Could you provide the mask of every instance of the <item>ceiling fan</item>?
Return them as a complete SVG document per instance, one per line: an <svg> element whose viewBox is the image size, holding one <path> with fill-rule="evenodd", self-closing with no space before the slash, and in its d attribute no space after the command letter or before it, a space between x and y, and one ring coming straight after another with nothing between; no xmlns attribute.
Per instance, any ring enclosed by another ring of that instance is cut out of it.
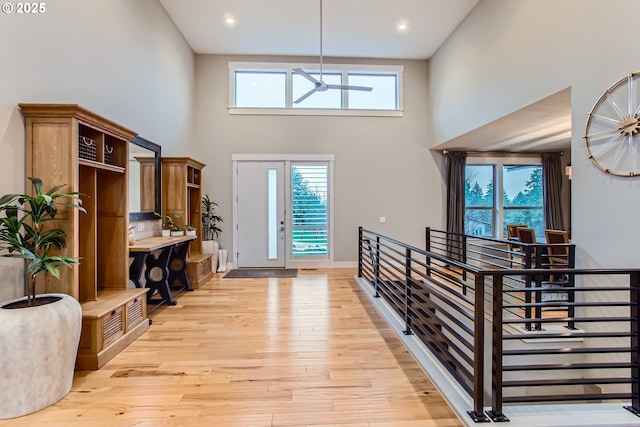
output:
<svg viewBox="0 0 640 427"><path fill-rule="evenodd" d="M327 91L329 89L353 90L366 91L372 91L372 87L364 86L343 85L335 84L328 84L324 82L322 78L323 74L323 63L322 40L322 31L323 9L323 0L320 0L320 71L319 79L317 79L307 72L299 68L295 68L291 71L301 75L315 85L314 87L306 93L293 102L297 104L303 101L314 93Z"/></svg>

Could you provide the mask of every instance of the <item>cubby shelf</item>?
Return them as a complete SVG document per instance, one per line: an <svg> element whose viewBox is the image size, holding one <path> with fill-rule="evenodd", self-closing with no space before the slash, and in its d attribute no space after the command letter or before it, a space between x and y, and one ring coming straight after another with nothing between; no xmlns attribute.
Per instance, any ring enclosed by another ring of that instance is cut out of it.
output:
<svg viewBox="0 0 640 427"><path fill-rule="evenodd" d="M202 243L201 239L202 225L201 215L202 197L201 183L202 173L205 164L188 157L162 157L162 197L163 217L177 213L181 216L176 220L176 224L184 229L187 224L193 226L197 232L197 238L191 242L187 264L187 274L192 287L198 288L212 277L215 266L211 265L211 254L202 254Z"/></svg>
<svg viewBox="0 0 640 427"><path fill-rule="evenodd" d="M80 192L86 214L60 205L56 225L67 233L67 247L61 253L80 259L80 264L68 269L61 269L61 280L50 277L38 282L38 292L55 292L70 294L83 304L83 324L77 367L81 369L97 369L149 328L149 322L146 316L146 299L141 297L147 290L128 288L128 175L127 166L129 140L137 134L75 104L19 104L26 121L26 175L41 178L46 188L65 183L64 191ZM122 328L118 329L117 316L122 317ZM100 317L94 313L104 313Z"/></svg>

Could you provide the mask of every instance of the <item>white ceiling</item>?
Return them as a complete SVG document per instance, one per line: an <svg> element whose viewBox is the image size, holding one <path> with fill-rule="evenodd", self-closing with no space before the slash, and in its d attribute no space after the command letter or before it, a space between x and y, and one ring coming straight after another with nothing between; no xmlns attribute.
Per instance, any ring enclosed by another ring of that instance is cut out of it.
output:
<svg viewBox="0 0 640 427"><path fill-rule="evenodd" d="M230 54L312 56L319 55L320 27L320 0L159 0L195 53L205 54ZM423 59L429 58L480 0L323 0L323 55L336 57ZM396 30L397 24L403 21L409 25L408 31L401 33ZM225 24L224 19L231 14L236 20L235 26L231 27Z"/></svg>
<svg viewBox="0 0 640 427"><path fill-rule="evenodd" d="M489 151L496 152L540 152L566 150L570 149L571 143L571 89L567 88L503 117L432 148L439 150Z"/></svg>
<svg viewBox="0 0 640 427"><path fill-rule="evenodd" d="M318 56L320 52L320 0L159 0L195 53L206 54L285 56ZM480 0L323 0L323 55L329 57L402 59L429 59ZM569 88L484 126L439 145L437 149L477 151L540 151L570 149L571 117L570 89ZM397 25L402 22L409 26L405 33L397 32ZM227 16L233 16L237 22L232 27L224 23Z"/></svg>

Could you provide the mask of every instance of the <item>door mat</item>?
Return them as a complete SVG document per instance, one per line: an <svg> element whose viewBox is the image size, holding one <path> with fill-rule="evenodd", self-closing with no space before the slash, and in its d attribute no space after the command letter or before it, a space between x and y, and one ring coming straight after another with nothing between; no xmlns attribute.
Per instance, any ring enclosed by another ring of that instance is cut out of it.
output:
<svg viewBox="0 0 640 427"><path fill-rule="evenodd" d="M255 268L251 269L233 269L228 272L223 278L290 278L297 277L298 269L274 269Z"/></svg>

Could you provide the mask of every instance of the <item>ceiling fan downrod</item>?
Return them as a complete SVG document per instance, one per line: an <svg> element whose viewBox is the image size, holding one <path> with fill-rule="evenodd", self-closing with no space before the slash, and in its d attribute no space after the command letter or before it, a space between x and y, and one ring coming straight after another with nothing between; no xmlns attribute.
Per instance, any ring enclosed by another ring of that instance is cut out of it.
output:
<svg viewBox="0 0 640 427"><path fill-rule="evenodd" d="M323 0L319 0L320 6L320 52L319 56L320 62L320 68L319 79L317 79L307 72L299 68L292 68L293 72L301 75L315 86L314 87L294 101L295 105L303 101L314 93L317 92L323 92L329 89L351 90L366 91L372 91L372 87L368 86L356 86L337 84L326 84L323 80Z"/></svg>

